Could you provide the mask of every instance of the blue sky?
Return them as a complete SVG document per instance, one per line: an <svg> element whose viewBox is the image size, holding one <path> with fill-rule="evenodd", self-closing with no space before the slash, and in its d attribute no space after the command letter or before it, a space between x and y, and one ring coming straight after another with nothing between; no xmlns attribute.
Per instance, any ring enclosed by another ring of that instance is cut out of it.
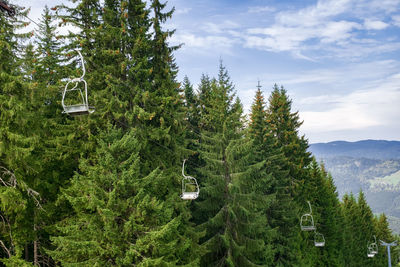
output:
<svg viewBox="0 0 400 267"><path fill-rule="evenodd" d="M202 72L214 77L217 73L219 59L222 58L236 87L237 93L248 112L253 99L258 79L266 96L268 96L274 83L285 87L293 101L293 107L304 121L301 131L311 143L338 140L352 141L370 139L400 140L400 0L318 0L295 1L271 0L169 0L168 7L175 6L176 10L172 20L167 23L166 27L176 29L176 33L169 42L173 44L184 43L183 47L174 54L180 69L178 77L181 81L186 74L196 88ZM45 3L50 6L59 1L41 0L16 0L18 4L32 7L31 18L37 19Z"/></svg>

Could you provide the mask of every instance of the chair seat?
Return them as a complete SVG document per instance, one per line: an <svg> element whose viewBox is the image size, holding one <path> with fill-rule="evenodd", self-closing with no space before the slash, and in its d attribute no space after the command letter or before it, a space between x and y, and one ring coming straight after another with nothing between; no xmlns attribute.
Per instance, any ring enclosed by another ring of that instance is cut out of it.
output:
<svg viewBox="0 0 400 267"><path fill-rule="evenodd" d="M79 105L74 105L64 106L64 112L62 113L66 113L72 116L85 115L89 114L93 112L93 110L90 110L89 106L88 106L84 104L77 104Z"/></svg>
<svg viewBox="0 0 400 267"><path fill-rule="evenodd" d="M324 247L325 243L326 242L315 242L315 246L318 247Z"/></svg>
<svg viewBox="0 0 400 267"><path fill-rule="evenodd" d="M182 192L181 198L184 200L193 200L197 198L198 197L198 193L196 192L184 192L183 194Z"/></svg>
<svg viewBox="0 0 400 267"><path fill-rule="evenodd" d="M314 231L316 229L315 226L301 226L301 230L306 231Z"/></svg>
<svg viewBox="0 0 400 267"><path fill-rule="evenodd" d="M370 258L374 257L376 255L373 253L369 253L366 255Z"/></svg>

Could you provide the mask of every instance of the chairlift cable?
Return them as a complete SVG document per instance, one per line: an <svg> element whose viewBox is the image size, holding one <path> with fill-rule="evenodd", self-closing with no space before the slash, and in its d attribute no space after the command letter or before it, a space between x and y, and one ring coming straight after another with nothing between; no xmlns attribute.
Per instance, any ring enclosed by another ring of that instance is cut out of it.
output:
<svg viewBox="0 0 400 267"><path fill-rule="evenodd" d="M40 27L40 25L26 15L24 14L22 15L25 17L29 20L35 24L39 27Z"/></svg>

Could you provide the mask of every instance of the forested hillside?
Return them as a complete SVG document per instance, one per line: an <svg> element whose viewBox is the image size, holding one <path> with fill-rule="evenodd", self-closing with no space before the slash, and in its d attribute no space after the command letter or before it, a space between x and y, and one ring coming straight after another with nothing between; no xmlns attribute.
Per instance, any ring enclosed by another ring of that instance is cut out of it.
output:
<svg viewBox="0 0 400 267"><path fill-rule="evenodd" d="M174 33L163 26L174 13L158 0L71 0L65 4L45 9L37 31L20 34L28 24L26 10L15 6L16 15L0 11L0 263L6 266L344 266L384 266L387 261L385 249L379 245L379 251L367 250L375 238L391 242L396 239L389 230L386 215L374 216L362 192L356 197L350 193L340 201L332 176L309 154L307 137L299 135L300 120L284 87L275 85L267 100L260 89L256 91L250 114L246 116L226 67L220 61L218 74L215 78L204 74L198 86L193 86L187 77L180 83L177 79L178 67L174 60L174 51L180 47L169 45L168 40ZM59 34L58 29L66 25L78 29L65 35ZM393 263L397 263L398 251L393 251ZM85 99L85 81L88 89L88 104ZM83 90L83 99L78 93L77 87Z"/></svg>
<svg viewBox="0 0 400 267"><path fill-rule="evenodd" d="M340 141L327 143L311 144L309 150L316 156L319 161L323 161L326 168L333 176L340 197L351 192L357 194L360 190L364 190L366 198L374 213L384 213L388 216L391 229L396 233L400 233L400 207L400 141L370 140L355 142L346 142Z"/></svg>
<svg viewBox="0 0 400 267"><path fill-rule="evenodd" d="M339 156L344 156L356 158L361 158L378 159L385 160L396 159L400 159L400 141L372 140L361 140L363 141L351 142L341 141L337 141L326 143L316 143L311 145L311 151L317 155L322 158L327 158Z"/></svg>

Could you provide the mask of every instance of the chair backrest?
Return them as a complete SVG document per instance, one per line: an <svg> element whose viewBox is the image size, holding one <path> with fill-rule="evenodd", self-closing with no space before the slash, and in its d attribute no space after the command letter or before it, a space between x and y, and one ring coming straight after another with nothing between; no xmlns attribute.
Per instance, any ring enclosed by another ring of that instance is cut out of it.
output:
<svg viewBox="0 0 400 267"><path fill-rule="evenodd" d="M78 91L81 97L82 102L78 104L83 105L84 105L88 107L87 87L87 84L85 80L81 80L80 78L76 78L67 82L67 83L64 89L62 97L62 105L64 109L70 105L65 104L65 101L67 92L72 91ZM81 88L79 87L79 83L83 83L84 85L84 93L83 93ZM71 88L69 88L71 83L75 83L73 87Z"/></svg>
<svg viewBox="0 0 400 267"><path fill-rule="evenodd" d="M314 240L315 246L324 246L325 244L325 239L323 234L316 232L315 232L314 236Z"/></svg>
<svg viewBox="0 0 400 267"><path fill-rule="evenodd" d="M184 170L186 159L183 161L182 170L182 174L184 178L182 180L182 195L184 195L186 193L195 193L196 195L196 199L199 194L199 186L196 179L194 177L185 175ZM193 187L194 189L193 191L192 189ZM188 185L190 187L188 188Z"/></svg>
<svg viewBox="0 0 400 267"><path fill-rule="evenodd" d="M300 225L303 231L309 228L313 228L311 230L315 227L313 217L311 214L305 214L301 216Z"/></svg>
<svg viewBox="0 0 400 267"><path fill-rule="evenodd" d="M79 50L74 49L78 54L79 55L82 67L82 73L81 77L75 78L70 78L65 87L62 96L62 105L64 109L64 113L68 113L72 112L71 106L73 109L74 107L76 112L81 112L85 111L88 113L92 113L94 110L94 108L89 109L88 98L88 94L87 83L84 79L84 78L86 71L83 57ZM69 91L76 91L80 94L81 101L80 103L68 104L65 103L66 96L67 92L71 92ZM83 83L83 92L79 83ZM73 84L74 82L74 85L71 89L69 85Z"/></svg>

